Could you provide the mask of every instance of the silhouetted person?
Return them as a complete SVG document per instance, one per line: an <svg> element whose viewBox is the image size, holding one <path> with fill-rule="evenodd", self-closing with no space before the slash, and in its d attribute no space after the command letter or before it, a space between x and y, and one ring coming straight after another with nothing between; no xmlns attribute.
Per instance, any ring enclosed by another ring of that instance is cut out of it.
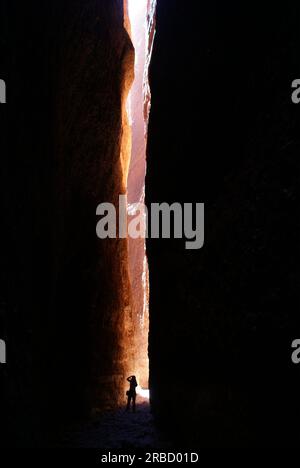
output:
<svg viewBox="0 0 300 468"><path fill-rule="evenodd" d="M131 400L132 402L132 406L133 412L135 412L136 396L136 388L138 385L136 379L135 375L128 377L127 380L130 384L130 387L126 394L127 394L127 409L125 409L129 412Z"/></svg>

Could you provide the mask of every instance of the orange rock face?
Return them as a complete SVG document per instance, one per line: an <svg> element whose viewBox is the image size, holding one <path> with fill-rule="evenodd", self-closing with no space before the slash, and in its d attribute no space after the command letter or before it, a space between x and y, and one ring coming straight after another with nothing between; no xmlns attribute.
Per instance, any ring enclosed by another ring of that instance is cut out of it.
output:
<svg viewBox="0 0 300 468"><path fill-rule="evenodd" d="M146 152L148 119L150 99L150 90L148 84L148 67L152 48L151 44L153 40L152 28L154 13L154 3L147 0L138 1L128 0L128 13L131 37L135 51L135 77L128 101L128 112L130 117L132 136L132 145L127 187L128 202L132 211L135 203L144 203L146 164ZM149 372L148 353L149 309L149 290L148 269L144 239L129 239L129 267L132 296L132 312L134 332L135 354L135 368L133 372L137 374L141 386L148 388L148 376Z"/></svg>
<svg viewBox="0 0 300 468"><path fill-rule="evenodd" d="M58 286L58 301L63 315L69 314L68 320L77 326L76 336L86 330L85 358L80 365L84 378L79 379L85 387L79 391L85 395L88 412L95 413L101 409L123 403L125 379L132 365L134 352L133 333L130 318L132 313L128 263L128 244L126 239L113 239L99 240L94 237L95 209L100 202L110 202L117 206L119 194L125 193L130 159L131 131L126 112L126 101L134 78L134 49L124 25L123 2L119 0L106 9L103 3L95 5L96 19L92 8L85 13L87 34L74 34L71 48L67 40L60 72L60 88L57 94L59 113L57 120L59 127L57 154L58 219L55 224L60 231L57 236L61 243L61 255L57 260L59 275L64 280ZM73 235L69 225L65 226L60 214L71 216L77 212L79 218L85 215L86 222L78 234ZM80 4L76 10L74 6L71 18L75 26L82 12ZM72 278L70 289L66 290L66 277Z"/></svg>

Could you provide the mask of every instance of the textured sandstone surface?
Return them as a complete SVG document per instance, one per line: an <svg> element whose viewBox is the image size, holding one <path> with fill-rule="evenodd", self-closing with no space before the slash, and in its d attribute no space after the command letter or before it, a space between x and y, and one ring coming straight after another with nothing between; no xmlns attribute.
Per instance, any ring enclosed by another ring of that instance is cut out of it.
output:
<svg viewBox="0 0 300 468"><path fill-rule="evenodd" d="M128 113L130 118L132 133L132 145L127 187L128 193L128 202L130 207L129 221L136 211L134 209L135 204L144 204L145 188L146 160L146 151L149 109L151 97L148 79L148 72L152 49L155 12L155 2L147 0L141 0L138 5L131 1L129 11L131 24L130 33L135 50L135 77L128 101ZM130 280L132 292L132 302L134 327L135 359L133 372L136 373L141 386L148 388L149 384L148 342L149 322L149 286L148 267L146 255L145 240L129 238L129 252Z"/></svg>

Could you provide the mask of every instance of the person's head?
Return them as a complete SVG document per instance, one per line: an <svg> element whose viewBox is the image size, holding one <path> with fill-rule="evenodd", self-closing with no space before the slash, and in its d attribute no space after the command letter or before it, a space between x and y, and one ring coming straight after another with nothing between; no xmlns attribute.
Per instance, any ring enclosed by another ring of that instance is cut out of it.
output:
<svg viewBox="0 0 300 468"><path fill-rule="evenodd" d="M136 376L133 375L132 377L132 381L135 382L136 382Z"/></svg>

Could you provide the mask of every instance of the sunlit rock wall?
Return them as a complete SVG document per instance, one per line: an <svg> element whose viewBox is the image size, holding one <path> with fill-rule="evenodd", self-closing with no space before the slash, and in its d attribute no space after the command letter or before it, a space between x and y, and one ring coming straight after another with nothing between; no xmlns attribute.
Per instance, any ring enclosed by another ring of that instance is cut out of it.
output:
<svg viewBox="0 0 300 468"><path fill-rule="evenodd" d="M79 2L71 7L63 40L64 46L60 60L61 73L58 78L57 109L57 119L59 135L57 142L57 178L59 186L56 213L61 213L56 224L62 229L58 233L61 257L57 258L58 276L63 281L58 283L57 299L65 325L72 322L72 329L78 333L77 340L85 332L81 350L76 339L66 356L69 362L74 351L84 366L83 389L86 395L88 405L93 412L124 402L124 383L133 354L133 332L130 326L131 312L131 299L128 266L128 248L126 240L98 240L95 236L95 207L102 202L112 202L117 208L119 194L125 193L130 156L131 136L126 111L126 101L133 79L134 53L131 41L124 26L124 17L122 1L104 2L94 2L83 5ZM70 380L75 377L74 386L78 380L71 366ZM66 291L66 276L71 290ZM72 38L68 37L68 31L72 31ZM75 219L80 220L79 227Z"/></svg>
<svg viewBox="0 0 300 468"><path fill-rule="evenodd" d="M129 223L133 216L139 213L135 208L136 204L144 204L146 164L146 149L149 111L151 96L148 81L148 72L152 49L155 12L155 1L142 0L138 4L133 0L129 0L129 6L130 32L135 50L135 79L128 100L128 113L130 118L132 133L132 146L128 182ZM140 385L147 388L149 375L148 352L149 310L148 311L149 291L148 269L144 239L135 239L129 238L129 249L130 277L132 292L135 348L135 363L133 372L137 374Z"/></svg>

